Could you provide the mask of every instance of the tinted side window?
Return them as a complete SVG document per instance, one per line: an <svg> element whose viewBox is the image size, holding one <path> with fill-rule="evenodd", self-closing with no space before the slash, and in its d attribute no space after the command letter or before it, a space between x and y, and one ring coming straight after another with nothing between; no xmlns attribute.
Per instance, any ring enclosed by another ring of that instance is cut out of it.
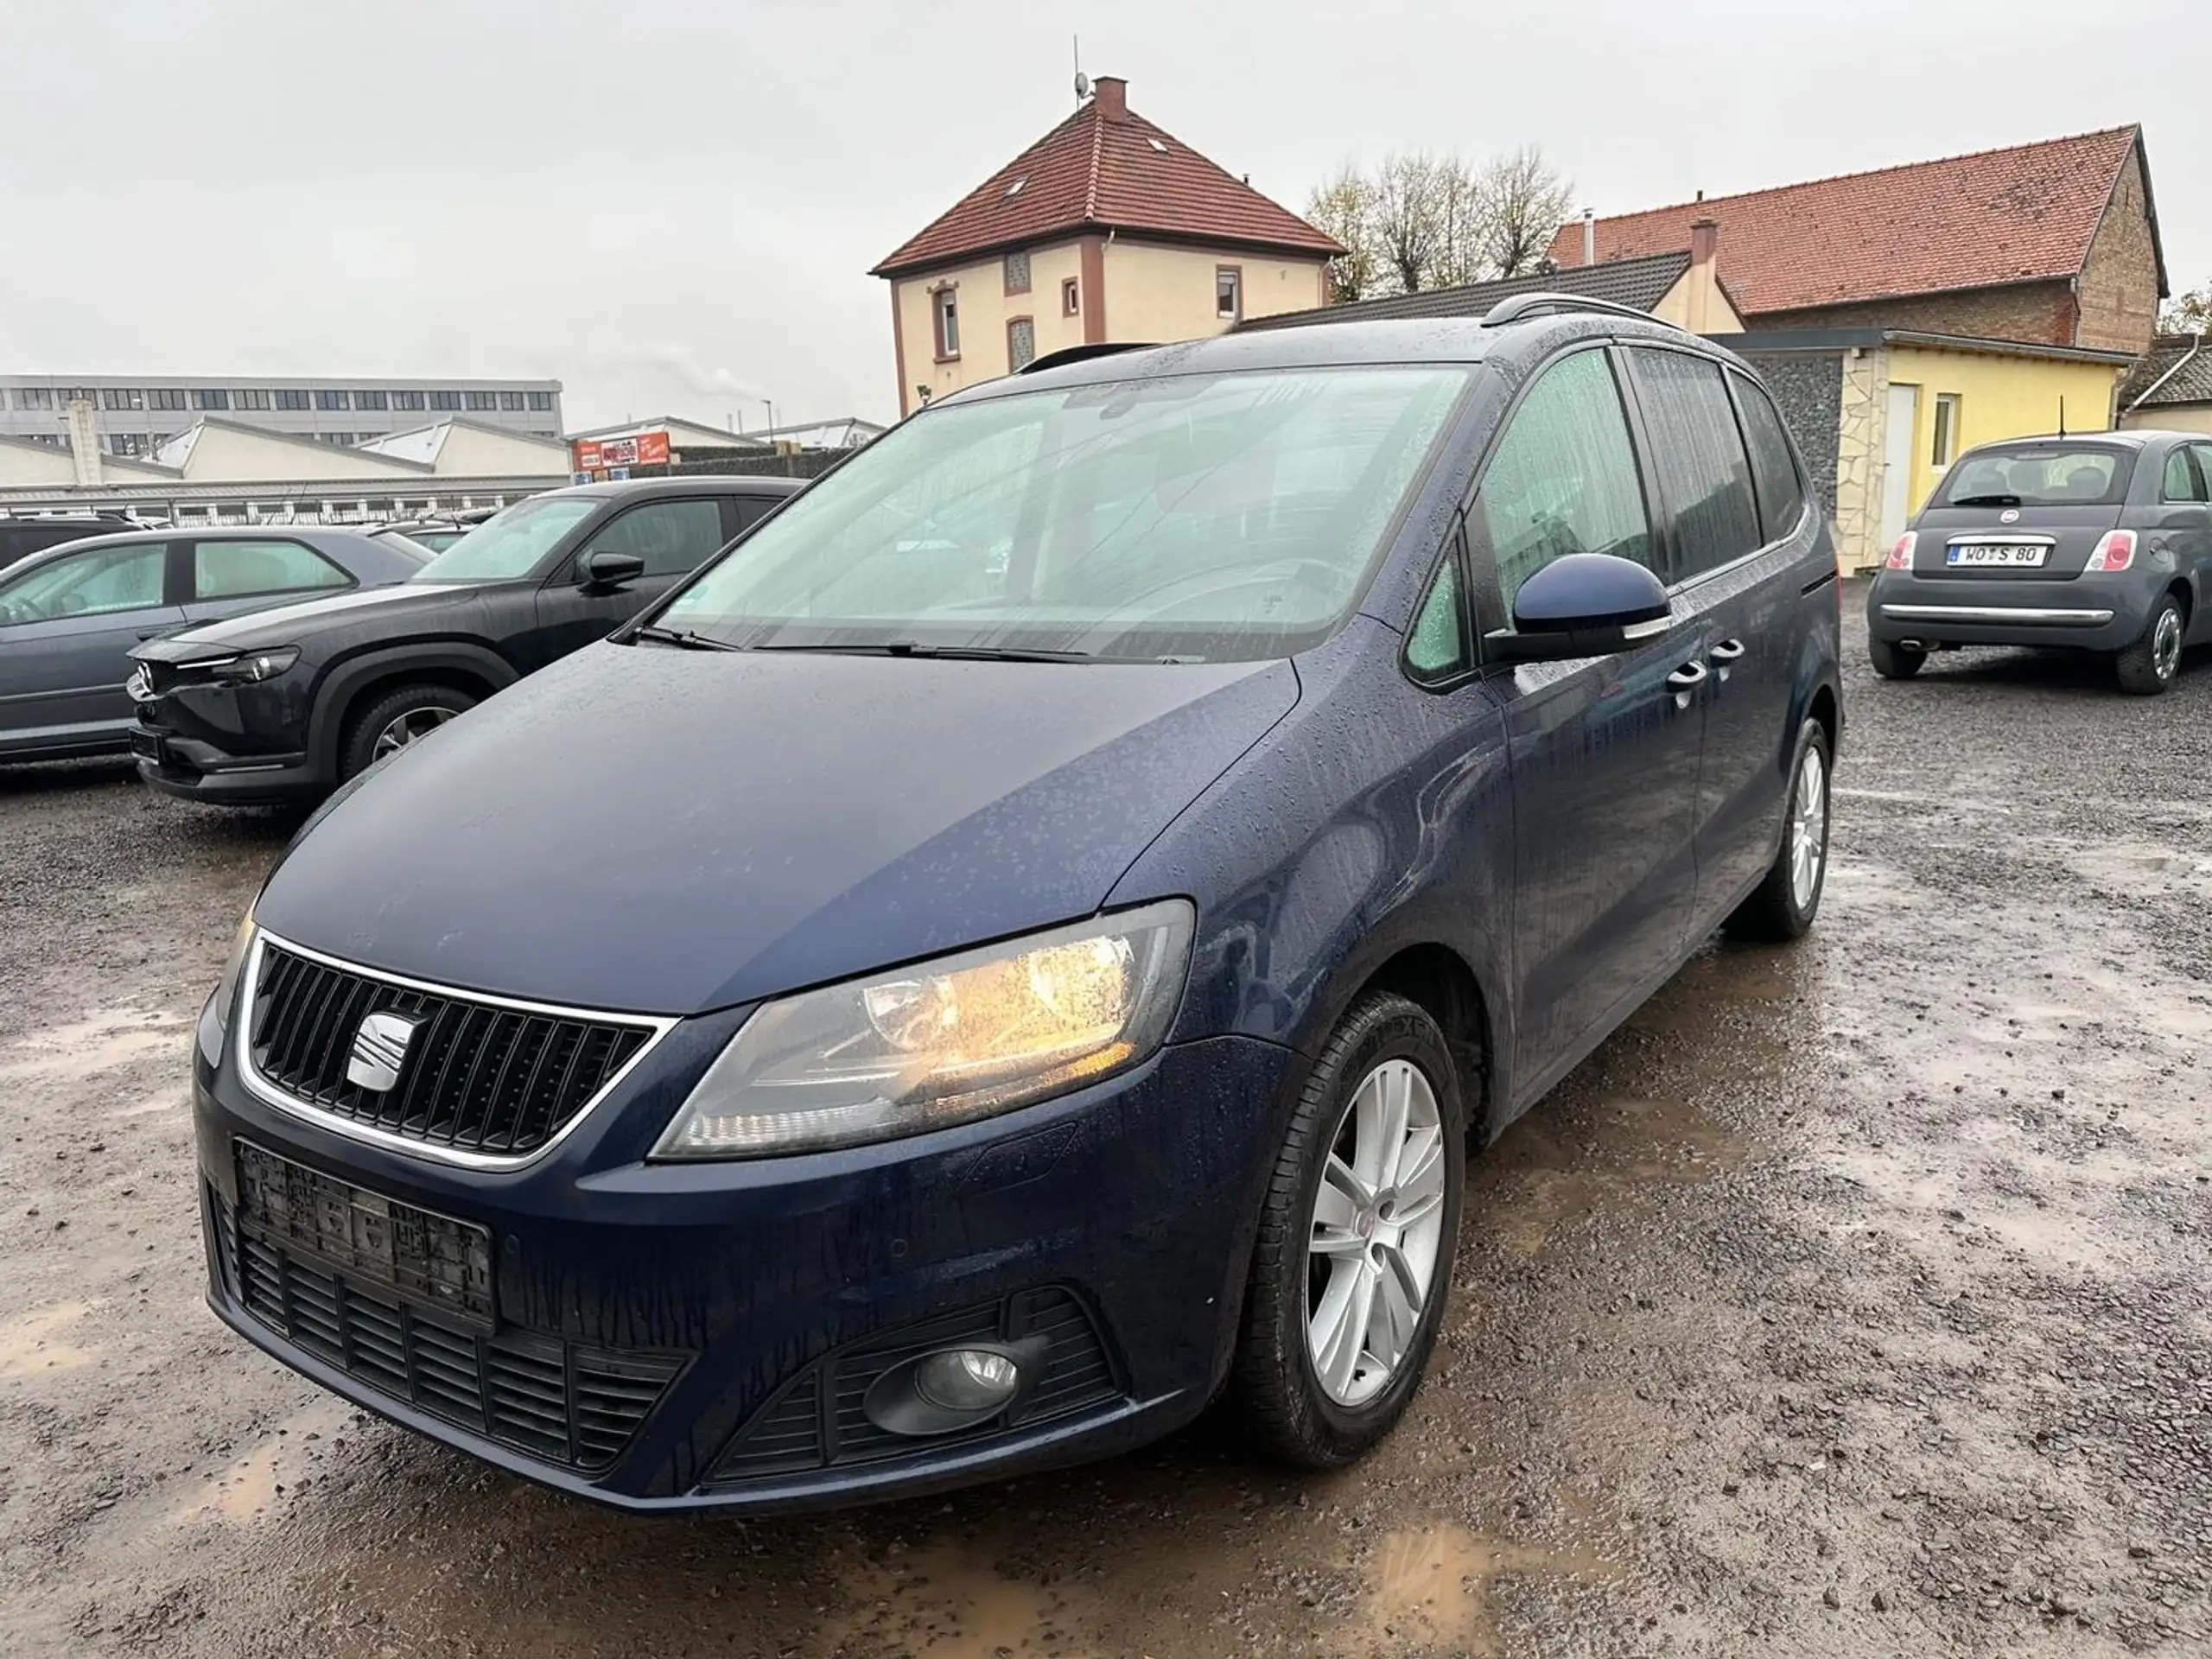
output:
<svg viewBox="0 0 2212 1659"><path fill-rule="evenodd" d="M1631 353L1654 451L1654 464L1675 521L1678 581L1717 567L1755 550L1762 541L1746 453L1719 364L1681 352L1635 348Z"/></svg>
<svg viewBox="0 0 2212 1659"><path fill-rule="evenodd" d="M2203 499L2212 499L2212 443L2196 442L2190 446L2192 454L2197 464L2201 479L2204 484Z"/></svg>
<svg viewBox="0 0 2212 1659"><path fill-rule="evenodd" d="M0 583L0 625L50 620L60 618L156 607L162 601L167 543L155 543L100 548L63 557Z"/></svg>
<svg viewBox="0 0 2212 1659"><path fill-rule="evenodd" d="M628 512L609 524L594 537L583 552L610 551L636 555L644 560L647 576L687 574L724 544L720 501L711 497L701 498L652 503Z"/></svg>
<svg viewBox="0 0 2212 1659"><path fill-rule="evenodd" d="M230 541L203 540L194 545L194 589L195 599L208 600L266 594L325 590L351 586L348 574L304 544L289 541L254 539Z"/></svg>
<svg viewBox="0 0 2212 1659"><path fill-rule="evenodd" d="M1519 587L1545 563L1573 552L1605 552L1656 569L1636 458L1619 392L1604 352L1585 349L1547 367L1516 410L1485 470L1477 503L1496 559L1502 601L1509 616Z"/></svg>
<svg viewBox="0 0 2212 1659"><path fill-rule="evenodd" d="M2188 502L2201 501L2206 499L2203 483L2192 463L2188 446L2177 445L2169 453L2164 467L2162 496L2166 502Z"/></svg>
<svg viewBox="0 0 2212 1659"><path fill-rule="evenodd" d="M1766 542L1772 543L1787 537L1797 525L1804 508L1804 488L1779 415L1764 390L1743 376L1732 374L1748 447L1754 484Z"/></svg>
<svg viewBox="0 0 2212 1659"><path fill-rule="evenodd" d="M749 529L780 501L780 497L738 496L732 499L731 505L734 510L733 522L738 533Z"/></svg>

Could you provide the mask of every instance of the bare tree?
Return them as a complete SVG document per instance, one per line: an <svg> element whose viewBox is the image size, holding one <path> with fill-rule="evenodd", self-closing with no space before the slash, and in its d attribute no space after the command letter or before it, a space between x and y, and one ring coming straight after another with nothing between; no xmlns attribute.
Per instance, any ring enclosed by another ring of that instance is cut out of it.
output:
<svg viewBox="0 0 2212 1659"><path fill-rule="evenodd" d="M1350 302L1374 293L1379 271L1373 226L1373 186L1348 162L1338 175L1315 190L1308 201L1306 218L1344 246L1347 252L1330 261L1331 296L1334 302Z"/></svg>
<svg viewBox="0 0 2212 1659"><path fill-rule="evenodd" d="M1441 216L1444 186L1438 162L1425 151L1387 156L1374 181L1374 226L1376 251L1386 280L1395 292L1410 293L1433 284L1434 270L1442 250L1444 230Z"/></svg>
<svg viewBox="0 0 2212 1659"><path fill-rule="evenodd" d="M1539 146L1526 143L1485 163L1480 176L1484 264L1498 277L1517 276L1532 271L1542 259L1560 225L1568 216L1573 188L1548 162Z"/></svg>
<svg viewBox="0 0 2212 1659"><path fill-rule="evenodd" d="M2156 328L2160 334L2201 334L2212 330L2212 282L2199 288L2174 296L2160 308Z"/></svg>

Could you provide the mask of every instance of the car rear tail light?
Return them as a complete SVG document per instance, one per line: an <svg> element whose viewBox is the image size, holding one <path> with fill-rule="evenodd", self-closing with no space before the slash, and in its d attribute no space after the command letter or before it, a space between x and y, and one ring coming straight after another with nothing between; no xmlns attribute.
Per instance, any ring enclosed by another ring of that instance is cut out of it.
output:
<svg viewBox="0 0 2212 1659"><path fill-rule="evenodd" d="M1917 538L1916 532L1909 531L1900 535L1890 551L1885 563L1885 569L1908 570L1911 569Z"/></svg>
<svg viewBox="0 0 2212 1659"><path fill-rule="evenodd" d="M2085 571L2122 572L2130 568L2137 548L2137 533L2130 530L2114 530L2107 532L2101 539L2085 567Z"/></svg>

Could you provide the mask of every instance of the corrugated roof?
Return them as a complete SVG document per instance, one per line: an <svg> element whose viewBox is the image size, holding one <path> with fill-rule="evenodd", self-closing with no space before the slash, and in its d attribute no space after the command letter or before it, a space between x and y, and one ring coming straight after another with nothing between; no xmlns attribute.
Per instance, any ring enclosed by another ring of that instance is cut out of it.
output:
<svg viewBox="0 0 2212 1659"><path fill-rule="evenodd" d="M1323 257L1344 251L1335 240L1128 108L1120 84L1106 78L1093 98L881 261L871 274L888 276L1060 235L1109 229L1292 251Z"/></svg>
<svg viewBox="0 0 2212 1659"><path fill-rule="evenodd" d="M2080 272L2122 165L2140 143L2140 128L2132 126L1675 205L1595 221L1599 261L1689 247L1692 221L1708 216L1719 223L1719 264L1744 311L1752 315L1900 296L2069 277ZM1561 264L1580 264L1583 226L1574 221L1556 232L1550 256Z"/></svg>
<svg viewBox="0 0 2212 1659"><path fill-rule="evenodd" d="M2212 403L2212 340L2201 336L2183 334L2158 336L2124 383L2119 397L2122 410L2137 406L2146 408Z"/></svg>
<svg viewBox="0 0 2212 1659"><path fill-rule="evenodd" d="M1481 316L1502 299L1529 292L1560 292L1650 311L1678 282L1690 264L1690 255L1683 251L1460 286L1430 289L1251 319L1239 325L1240 331L1371 320Z"/></svg>

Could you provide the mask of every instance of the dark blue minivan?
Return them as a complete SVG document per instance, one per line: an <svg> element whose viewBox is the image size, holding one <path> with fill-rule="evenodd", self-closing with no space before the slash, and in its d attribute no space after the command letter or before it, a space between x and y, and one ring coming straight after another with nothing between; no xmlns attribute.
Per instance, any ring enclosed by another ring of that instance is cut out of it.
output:
<svg viewBox="0 0 2212 1659"><path fill-rule="evenodd" d="M246 1338L332 1390L519 1474L627 1509L799 1507L924 1491L1094 1457L1161 1435L1218 1400L1265 1449L1304 1467L1342 1464L1388 1433L1421 1380L1446 1301L1469 1151L1487 1144L1646 998L1717 925L1768 940L1802 934L1820 903L1839 731L1837 575L1824 520L1769 395L1729 352L1631 313L1540 295L1471 320L1297 328L1053 361L938 402L793 499L626 628L480 706L347 785L307 824L259 895L198 1028L195 1122L213 1308Z"/></svg>

